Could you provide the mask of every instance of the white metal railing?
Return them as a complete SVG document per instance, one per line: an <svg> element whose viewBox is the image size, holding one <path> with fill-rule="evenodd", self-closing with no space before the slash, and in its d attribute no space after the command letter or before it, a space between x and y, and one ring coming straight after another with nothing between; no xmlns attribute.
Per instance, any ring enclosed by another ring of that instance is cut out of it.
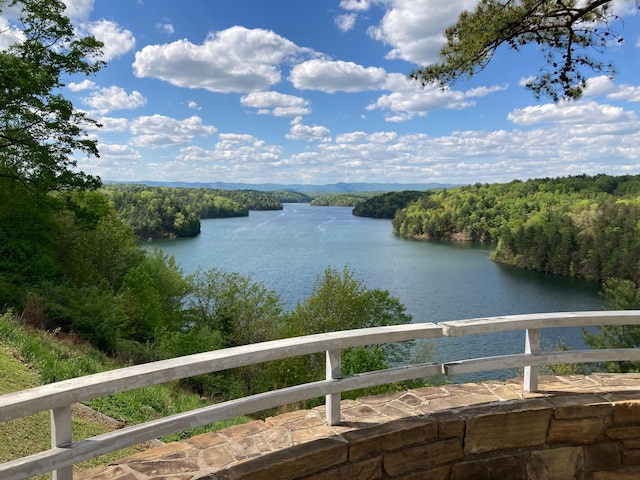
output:
<svg viewBox="0 0 640 480"><path fill-rule="evenodd" d="M109 371L68 380L0 396L0 423L47 410L51 412L51 449L15 460L0 464L0 478L6 480L21 479L52 471L54 480L71 480L73 464L152 439L233 417L326 395L326 421L332 425L340 423L340 401L342 392L379 385L444 374L449 375L524 367L524 391L536 391L538 366L559 363L587 363L607 361L640 361L640 348L544 352L540 352L540 329L557 327L615 325L640 325L640 311L608 311L553 313L492 317L434 323L420 323L342 331L278 340L203 353ZM222 370L319 352L326 352L326 379L220 403L114 431L72 443L71 418L71 404L112 394ZM524 353L472 359L445 363L410 365L341 378L341 350L352 347L430 338L483 334L524 329L526 333Z"/></svg>

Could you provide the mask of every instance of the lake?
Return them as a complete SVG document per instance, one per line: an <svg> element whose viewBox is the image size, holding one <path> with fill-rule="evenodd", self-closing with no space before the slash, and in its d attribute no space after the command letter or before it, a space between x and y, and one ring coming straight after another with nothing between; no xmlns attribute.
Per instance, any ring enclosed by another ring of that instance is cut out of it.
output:
<svg viewBox="0 0 640 480"><path fill-rule="evenodd" d="M370 288L386 289L403 303L415 322L431 322L513 314L604 309L599 284L517 269L494 263L488 258L495 245L442 242L427 242L404 239L394 235L390 221L352 216L350 207L313 207L308 204L285 204L282 211L251 211L249 217L203 220L201 234L194 238L159 241L148 244L174 256L187 275L198 269L216 267L248 276L279 294L289 310L310 294L315 280L329 266L341 269L346 265ZM473 357L523 352L524 332L506 332L491 335L446 338L431 341L435 346L434 361L450 361ZM572 349L583 348L581 328L559 328L542 331L543 349L560 341ZM513 371L484 373L492 378L513 376Z"/></svg>

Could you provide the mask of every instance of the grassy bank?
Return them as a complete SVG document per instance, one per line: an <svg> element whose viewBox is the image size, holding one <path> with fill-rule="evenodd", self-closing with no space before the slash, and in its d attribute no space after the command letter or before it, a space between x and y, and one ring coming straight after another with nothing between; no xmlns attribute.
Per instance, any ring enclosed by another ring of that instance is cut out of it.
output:
<svg viewBox="0 0 640 480"><path fill-rule="evenodd" d="M124 366L108 358L85 343L63 336L25 328L10 314L2 314L0 318L0 395L52 382L113 369ZM87 402L87 406L117 421L113 422L97 421L90 416L77 411L73 416L73 434L76 441L110 431L120 425L135 424L200 407L205 404L199 396L184 391L174 384L156 386L117 394ZM11 441L0 442L0 463L48 449L50 440L48 411L35 415L0 424L0 438L11 439ZM220 429L230 425L247 421L246 416L162 438L161 441L173 441L196 434ZM146 445L139 445L85 462L76 468L83 469L101 465L144 449Z"/></svg>

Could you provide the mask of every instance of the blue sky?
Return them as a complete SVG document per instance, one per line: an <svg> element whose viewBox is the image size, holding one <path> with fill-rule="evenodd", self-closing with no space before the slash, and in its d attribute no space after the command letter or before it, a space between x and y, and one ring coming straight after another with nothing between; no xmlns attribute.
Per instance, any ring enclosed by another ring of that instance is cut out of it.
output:
<svg viewBox="0 0 640 480"><path fill-rule="evenodd" d="M262 182L320 184L339 182L461 183L496 182L587 173L640 174L640 80L638 64L640 49L640 15L626 11L633 1L618 1L623 21L613 26L626 40L606 53L619 70L614 80L593 76L584 98L577 102L554 104L545 99L538 101L522 87L523 80L538 73L542 56L533 48L517 53L501 49L485 72L443 91L406 81L409 70L436 60L444 29L455 21L462 8L473 8L475 0L64 0L76 27L104 41L107 67L88 80L69 78L63 93L104 125L89 133L99 141L100 158L78 158L80 169L109 181ZM10 12L2 12L0 27L7 26ZM7 35L0 35L0 47L7 44Z"/></svg>

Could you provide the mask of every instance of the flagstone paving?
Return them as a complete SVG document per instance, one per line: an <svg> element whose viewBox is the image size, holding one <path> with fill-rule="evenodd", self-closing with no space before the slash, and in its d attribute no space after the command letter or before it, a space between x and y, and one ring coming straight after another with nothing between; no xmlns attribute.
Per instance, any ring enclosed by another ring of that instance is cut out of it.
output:
<svg viewBox="0 0 640 480"><path fill-rule="evenodd" d="M445 419L447 414L463 407L478 406L524 399L559 397L578 394L597 395L637 394L636 398L640 398L640 374L594 374L586 376L541 376L537 393L524 393L522 379L429 387L394 393L341 401L341 425L327 426L324 407L295 411L210 433L197 436L184 441L163 444L132 456L118 460L110 465L79 473L74 477L83 480L196 480L200 478L214 478L214 474L252 459L321 439L340 439L346 432L363 431L368 428L425 415L435 415Z"/></svg>

